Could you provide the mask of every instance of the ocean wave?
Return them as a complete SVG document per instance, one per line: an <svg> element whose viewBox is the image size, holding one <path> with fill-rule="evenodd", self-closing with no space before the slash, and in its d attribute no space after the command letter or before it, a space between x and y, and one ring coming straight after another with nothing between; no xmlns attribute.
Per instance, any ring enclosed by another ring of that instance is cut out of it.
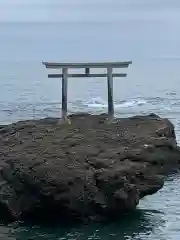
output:
<svg viewBox="0 0 180 240"><path fill-rule="evenodd" d="M114 104L114 108L122 108L135 107L140 106L146 104L146 101L142 99L134 99L130 100L124 100L119 102L115 102ZM106 101L99 97L95 97L97 98L92 98L91 100L84 103L85 106L93 108L108 108L108 103Z"/></svg>

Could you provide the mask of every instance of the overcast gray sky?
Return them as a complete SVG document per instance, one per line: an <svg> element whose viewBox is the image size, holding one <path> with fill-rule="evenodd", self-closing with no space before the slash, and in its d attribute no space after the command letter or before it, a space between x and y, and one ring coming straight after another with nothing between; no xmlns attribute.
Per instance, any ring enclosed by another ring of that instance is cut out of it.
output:
<svg viewBox="0 0 180 240"><path fill-rule="evenodd" d="M20 21L24 22L31 21L35 22L38 21L84 21L103 20L107 19L111 17L112 20L116 20L123 17L123 15L128 13L136 18L141 17L147 18L149 17L153 18L160 17L164 18L169 17L166 13L171 14L172 9L172 17L175 17L176 15L180 15L180 0L152 0L150 1L142 0L80 0L0 0L0 22L15 22Z"/></svg>

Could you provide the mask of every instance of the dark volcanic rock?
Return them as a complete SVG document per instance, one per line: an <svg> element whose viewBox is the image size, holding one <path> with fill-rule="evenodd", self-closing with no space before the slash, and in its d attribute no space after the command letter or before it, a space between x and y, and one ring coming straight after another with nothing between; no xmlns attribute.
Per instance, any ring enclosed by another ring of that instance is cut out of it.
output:
<svg viewBox="0 0 180 240"><path fill-rule="evenodd" d="M164 181L163 176L170 171L178 166L180 159L180 151L176 144L174 126L166 119L162 119L153 114L146 116L140 116L124 119L117 119L113 122L106 121L106 115L95 116L84 114L70 116L71 120L71 124L66 124L61 122L56 119L46 119L35 121L26 121L13 124L0 128L0 203L1 217L5 216L11 219L20 219L40 216L44 218L48 218L57 216L63 219L100 220L115 216L119 217L126 211L135 208L141 198L149 194L153 194L162 187Z"/></svg>

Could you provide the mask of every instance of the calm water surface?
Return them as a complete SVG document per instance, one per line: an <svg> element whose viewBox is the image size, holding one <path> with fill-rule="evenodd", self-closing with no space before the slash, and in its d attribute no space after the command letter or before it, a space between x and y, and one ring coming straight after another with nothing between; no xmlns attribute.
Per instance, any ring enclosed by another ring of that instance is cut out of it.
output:
<svg viewBox="0 0 180 240"><path fill-rule="evenodd" d="M98 0L60 0L25 0L0 0L0 123L5 124L19 120L37 118L60 115L61 92L61 80L47 79L47 70L42 66L41 61L116 61L132 60L133 64L128 70L128 78L114 80L115 115L123 117L141 113L155 112L163 117L168 117L175 125L178 142L180 139L180 76L179 72L180 60L180 30L179 26L180 18L180 2L176 0L153 0L149 1L139 0ZM28 226L22 223L16 223L8 226L0 225L0 238L5 239L17 239L21 240L28 239L68 240L99 239L151 239L174 240L180 238L180 229L179 225L180 219L180 174L175 174L168 179L164 188L156 194L142 200L136 211L122 221L106 225L98 225L82 226L67 228L58 225L54 227L38 226ZM68 97L69 103L68 107L69 112L84 111L94 113L107 112L107 92L105 79L69 79Z"/></svg>

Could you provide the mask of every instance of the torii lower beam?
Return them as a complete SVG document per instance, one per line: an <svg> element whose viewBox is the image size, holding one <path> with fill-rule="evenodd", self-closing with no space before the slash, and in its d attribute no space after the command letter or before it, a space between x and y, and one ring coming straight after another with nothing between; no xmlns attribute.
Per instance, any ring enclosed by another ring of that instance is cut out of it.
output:
<svg viewBox="0 0 180 240"><path fill-rule="evenodd" d="M75 78L84 77L107 77L108 95L108 115L111 120L114 116L114 112L113 93L113 77L125 77L128 75L125 73L113 73L113 68L128 68L131 63L133 62L129 61L127 62L108 62L88 63L61 63L43 62L44 65L49 69L61 69L63 73L59 74L49 74L48 77L51 78L62 78L62 118L67 121L67 102L68 104L67 98L68 78L69 77ZM76 69L76 68L81 69L79 68L85 69L85 73L75 74L70 74L68 73L68 69L73 69L71 68ZM90 73L90 68L104 68L108 71L105 73L98 73L94 74Z"/></svg>

